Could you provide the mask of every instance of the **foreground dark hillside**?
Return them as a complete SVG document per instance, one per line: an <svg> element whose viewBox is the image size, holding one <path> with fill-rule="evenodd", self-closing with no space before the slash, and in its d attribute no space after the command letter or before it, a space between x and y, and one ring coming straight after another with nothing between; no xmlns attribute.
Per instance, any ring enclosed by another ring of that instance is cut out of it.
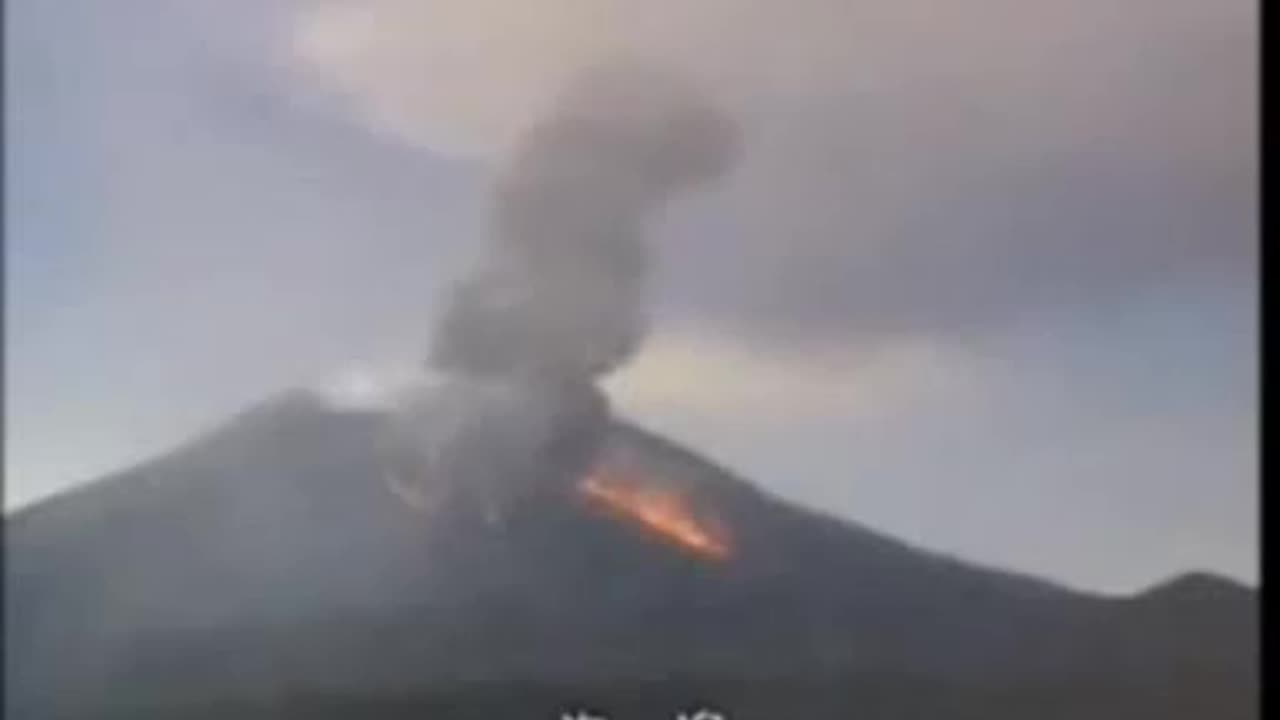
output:
<svg viewBox="0 0 1280 720"><path fill-rule="evenodd" d="M584 706L614 718L670 717L700 701L728 709L733 717L1257 718L1257 594L1214 576L1190 575L1131 598L1107 598L1072 592L1035 579L977 568L778 501L670 442L627 425L614 428L613 445L717 515L732 530L733 554L717 562L690 555L568 493L543 492L497 526L461 514L415 515L388 490L376 450L382 415L334 412L302 393L271 402L167 457L20 512L6 521L6 704L9 717L327 717L538 718Z"/></svg>

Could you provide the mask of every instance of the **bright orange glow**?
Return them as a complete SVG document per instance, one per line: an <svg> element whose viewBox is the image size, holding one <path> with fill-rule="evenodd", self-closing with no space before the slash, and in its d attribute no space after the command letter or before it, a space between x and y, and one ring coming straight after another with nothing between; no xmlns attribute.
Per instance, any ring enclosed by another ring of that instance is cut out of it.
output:
<svg viewBox="0 0 1280 720"><path fill-rule="evenodd" d="M714 560L722 560L730 556L730 546L727 533L722 526L697 518L679 492L639 481L629 473L623 473L614 468L602 467L585 477L579 485L581 493L622 517L701 557Z"/></svg>

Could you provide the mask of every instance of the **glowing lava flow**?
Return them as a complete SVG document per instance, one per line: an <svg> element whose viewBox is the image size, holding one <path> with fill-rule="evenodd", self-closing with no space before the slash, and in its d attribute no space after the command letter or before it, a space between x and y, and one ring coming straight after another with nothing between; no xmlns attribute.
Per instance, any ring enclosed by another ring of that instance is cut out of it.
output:
<svg viewBox="0 0 1280 720"><path fill-rule="evenodd" d="M731 554L727 534L722 527L699 520L690 509L684 498L675 491L639 482L611 468L599 468L582 480L578 488L585 496L601 504L613 512L701 557L714 560L724 560Z"/></svg>

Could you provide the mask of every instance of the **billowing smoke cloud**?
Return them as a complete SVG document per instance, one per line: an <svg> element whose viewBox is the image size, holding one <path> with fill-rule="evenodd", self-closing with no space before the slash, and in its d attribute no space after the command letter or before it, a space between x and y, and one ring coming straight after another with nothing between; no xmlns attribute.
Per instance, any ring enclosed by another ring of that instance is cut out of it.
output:
<svg viewBox="0 0 1280 720"><path fill-rule="evenodd" d="M546 118L529 129L495 184L492 241L478 268L453 289L435 328L427 364L449 381L409 407L399 443L398 488L421 505L430 488L447 493L459 488L488 515L510 494L514 477L524 489L578 475L591 460L608 418L607 401L593 383L619 366L637 350L646 328L646 281L653 263L645 238L646 223L677 191L715 179L729 169L740 142L734 126L719 110L679 77L621 61L584 72L557 100Z"/></svg>
<svg viewBox="0 0 1280 720"><path fill-rule="evenodd" d="M731 123L693 89L676 78L650 69L621 63L589 71L563 94L548 117L528 132L495 187L494 243L482 267L456 291L434 335L431 362L440 370L484 375L512 374L575 379L598 376L615 368L635 350L644 331L644 291L651 260L644 239L645 223L666 198L685 186L714 178L728 167L738 142Z"/></svg>

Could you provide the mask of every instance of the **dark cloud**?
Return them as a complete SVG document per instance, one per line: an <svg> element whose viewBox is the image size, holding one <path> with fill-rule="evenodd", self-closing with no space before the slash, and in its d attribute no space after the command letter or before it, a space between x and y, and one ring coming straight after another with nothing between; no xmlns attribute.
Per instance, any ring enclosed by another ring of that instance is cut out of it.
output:
<svg viewBox="0 0 1280 720"><path fill-rule="evenodd" d="M756 335L782 334L832 342L865 341L899 333L964 333L997 330L1019 317L1069 306L1107 306L1156 289L1227 282L1251 275L1256 253L1257 9L1250 0L983 0L949 5L923 0L751 2L738 0L601 4L589 10L570 0L547 0L521 22L497 24L485 2L416 3L411 0L386 0L367 10L304 12L298 37L310 68L357 99L371 128L428 147L522 126L564 73L617 46L700 77L742 123L748 151L735 183L718 198L716 227L690 230L664 254L664 293L676 313ZM464 78L433 76L460 45L487 48Z"/></svg>
<svg viewBox="0 0 1280 720"><path fill-rule="evenodd" d="M894 68L837 67L825 90L766 103L760 98L746 124L750 150L736 185L718 199L716 226L693 219L674 229L684 259L669 266L668 291L681 298L671 302L742 333L824 342L870 342L902 334L959 335L997 331L1023 319L1068 308L1105 310L1157 291L1252 283L1258 248L1256 29L1236 2L1216 13L1201 3L1178 3L1143 19L1062 31L1075 47L1045 47L1042 55L1009 55L1009 69L957 57L955 70L895 74L871 89L860 89L853 77L892 72ZM959 46L920 47L921 56L943 55ZM1027 25L1028 35L1054 38Z"/></svg>

